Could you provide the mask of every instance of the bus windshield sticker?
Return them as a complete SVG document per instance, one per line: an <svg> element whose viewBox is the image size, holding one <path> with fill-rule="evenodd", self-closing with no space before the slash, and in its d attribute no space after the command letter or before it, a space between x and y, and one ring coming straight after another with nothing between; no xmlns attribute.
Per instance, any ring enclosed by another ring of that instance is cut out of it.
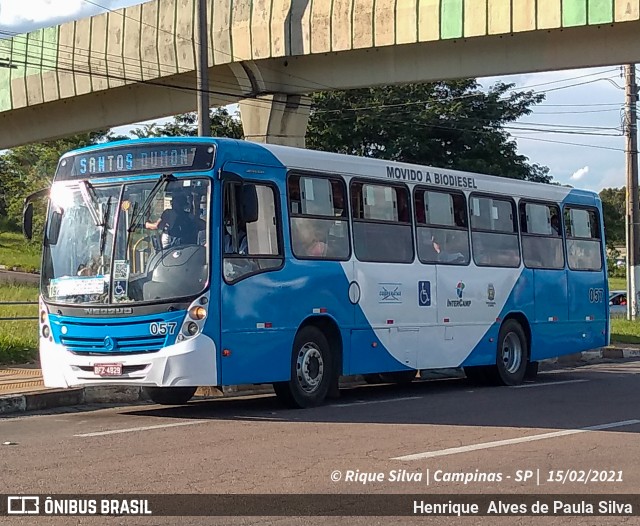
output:
<svg viewBox="0 0 640 526"><path fill-rule="evenodd" d="M89 277L64 277L51 280L49 287L49 296L57 298L78 295L85 295L100 294L104 293L106 284L104 276L93 276Z"/></svg>
<svg viewBox="0 0 640 526"><path fill-rule="evenodd" d="M370 206L374 206L375 204L375 188L369 185L366 185L365 202L364 204Z"/></svg>
<svg viewBox="0 0 640 526"><path fill-rule="evenodd" d="M307 201L312 201L315 199L314 194L313 180L305 177L301 179L304 181L304 189L303 198Z"/></svg>
<svg viewBox="0 0 640 526"><path fill-rule="evenodd" d="M114 280L128 280L129 276L130 268L129 264L127 260L114 260Z"/></svg>
<svg viewBox="0 0 640 526"><path fill-rule="evenodd" d="M474 197L473 199L472 197L472 214L475 216L480 216L480 210L479 199Z"/></svg>
<svg viewBox="0 0 640 526"><path fill-rule="evenodd" d="M116 298L120 298L128 296L127 295L128 281L123 279L124 280L120 280L114 281L114 295Z"/></svg>

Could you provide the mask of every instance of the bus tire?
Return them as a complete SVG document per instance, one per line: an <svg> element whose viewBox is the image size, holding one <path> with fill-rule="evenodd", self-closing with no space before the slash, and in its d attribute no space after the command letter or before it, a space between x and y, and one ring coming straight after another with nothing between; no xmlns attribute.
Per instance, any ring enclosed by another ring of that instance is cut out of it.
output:
<svg viewBox="0 0 640 526"><path fill-rule="evenodd" d="M335 377L335 361L328 342L325 336L320 329L311 324L299 330L294 340L291 361L291 379L287 382L278 382L273 384L274 390L278 398L286 405L293 408L304 408L318 406L323 402Z"/></svg>
<svg viewBox="0 0 640 526"><path fill-rule="evenodd" d="M496 365L493 369L493 375L497 384L509 386L519 385L523 382L527 368L528 360L528 345L526 336L520 324L515 319L508 319L503 324L500 330L498 338Z"/></svg>
<svg viewBox="0 0 640 526"><path fill-rule="evenodd" d="M528 362L526 369L525 376L525 380L532 381L534 381L537 377L539 369L539 362Z"/></svg>
<svg viewBox="0 0 640 526"><path fill-rule="evenodd" d="M196 391L197 387L145 387L143 389L146 394L154 403L164 405L180 405L185 404L192 398Z"/></svg>

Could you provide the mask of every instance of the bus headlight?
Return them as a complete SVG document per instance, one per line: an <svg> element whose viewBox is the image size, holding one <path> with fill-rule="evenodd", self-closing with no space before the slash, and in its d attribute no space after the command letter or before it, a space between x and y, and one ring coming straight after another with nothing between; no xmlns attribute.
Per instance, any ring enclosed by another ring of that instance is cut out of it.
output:
<svg viewBox="0 0 640 526"><path fill-rule="evenodd" d="M204 307L200 306L193 306L189 311L189 315L191 319L196 320L202 320L206 317L207 313L207 311Z"/></svg>
<svg viewBox="0 0 640 526"><path fill-rule="evenodd" d="M199 330L198 326L195 322L191 321L191 322L186 323L183 329L186 335L193 336L197 334Z"/></svg>
<svg viewBox="0 0 640 526"><path fill-rule="evenodd" d="M42 335L45 339L50 337L50 329L48 325L43 325L42 330Z"/></svg>

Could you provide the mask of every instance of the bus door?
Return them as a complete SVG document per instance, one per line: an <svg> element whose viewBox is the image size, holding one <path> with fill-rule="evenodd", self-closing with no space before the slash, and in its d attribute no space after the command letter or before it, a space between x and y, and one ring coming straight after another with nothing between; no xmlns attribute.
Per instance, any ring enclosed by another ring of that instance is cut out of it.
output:
<svg viewBox="0 0 640 526"><path fill-rule="evenodd" d="M215 223L219 226L220 238L215 241L221 253L221 337L218 355L221 365L222 385L269 382L289 379L291 346L286 337L287 309L281 307L282 297L280 280L283 261L279 199L280 193L276 185L268 181L248 181L232 174L246 174L247 165L225 163L221 193L218 199L221 210ZM260 167L260 172L270 179L275 175L269 167ZM252 173L257 173L256 167L251 164Z"/></svg>
<svg viewBox="0 0 640 526"><path fill-rule="evenodd" d="M562 232L559 207L554 204L526 202L520 201L520 206L523 258L525 266L529 269L525 271L533 274L534 322L537 326L532 347L532 359L537 360L561 354L560 348L566 345L566 337L568 314L568 287L563 246Z"/></svg>
<svg viewBox="0 0 640 526"><path fill-rule="evenodd" d="M606 338L606 324L608 309L608 299L606 293L606 275L604 271L599 214L597 209L568 205L563 208L566 233L568 280L569 319L572 327L571 341L583 349L593 348L603 345L603 338Z"/></svg>
<svg viewBox="0 0 640 526"><path fill-rule="evenodd" d="M414 260L413 240L410 213L408 188L403 185L379 184L357 181L351 181L354 250L352 282L350 289L350 301L356 299L350 368L352 374L358 373L396 371L417 367L417 355L420 324L416 281L418 277Z"/></svg>
<svg viewBox="0 0 640 526"><path fill-rule="evenodd" d="M464 193L453 191L416 187L414 195L418 257L421 263L417 303L421 320L421 333L418 363L420 369L447 367L459 364L463 358L456 353L464 353L466 347L462 325L474 321L477 307L469 308L459 308L463 306L470 307L470 288L464 289L464 282L469 274L467 266L470 260L468 225Z"/></svg>

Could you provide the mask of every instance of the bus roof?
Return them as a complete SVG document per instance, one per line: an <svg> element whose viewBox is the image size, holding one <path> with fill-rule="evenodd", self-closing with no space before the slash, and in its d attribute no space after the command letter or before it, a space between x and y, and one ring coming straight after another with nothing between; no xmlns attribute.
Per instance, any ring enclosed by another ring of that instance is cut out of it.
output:
<svg viewBox="0 0 640 526"><path fill-rule="evenodd" d="M508 195L544 199L563 200L570 192L574 198L581 198L587 201L599 200L597 193L565 186L532 182L509 178L399 162L271 144L262 144L228 138L208 137L164 137L156 138L135 139L94 145L66 153L63 157L91 151L148 143L184 142L189 143L204 142L215 143L227 159L235 157L229 154L232 149L239 153L242 161L246 162L250 160L259 163L306 171L319 171L358 177L372 178L411 184L420 184L458 190L498 193Z"/></svg>

